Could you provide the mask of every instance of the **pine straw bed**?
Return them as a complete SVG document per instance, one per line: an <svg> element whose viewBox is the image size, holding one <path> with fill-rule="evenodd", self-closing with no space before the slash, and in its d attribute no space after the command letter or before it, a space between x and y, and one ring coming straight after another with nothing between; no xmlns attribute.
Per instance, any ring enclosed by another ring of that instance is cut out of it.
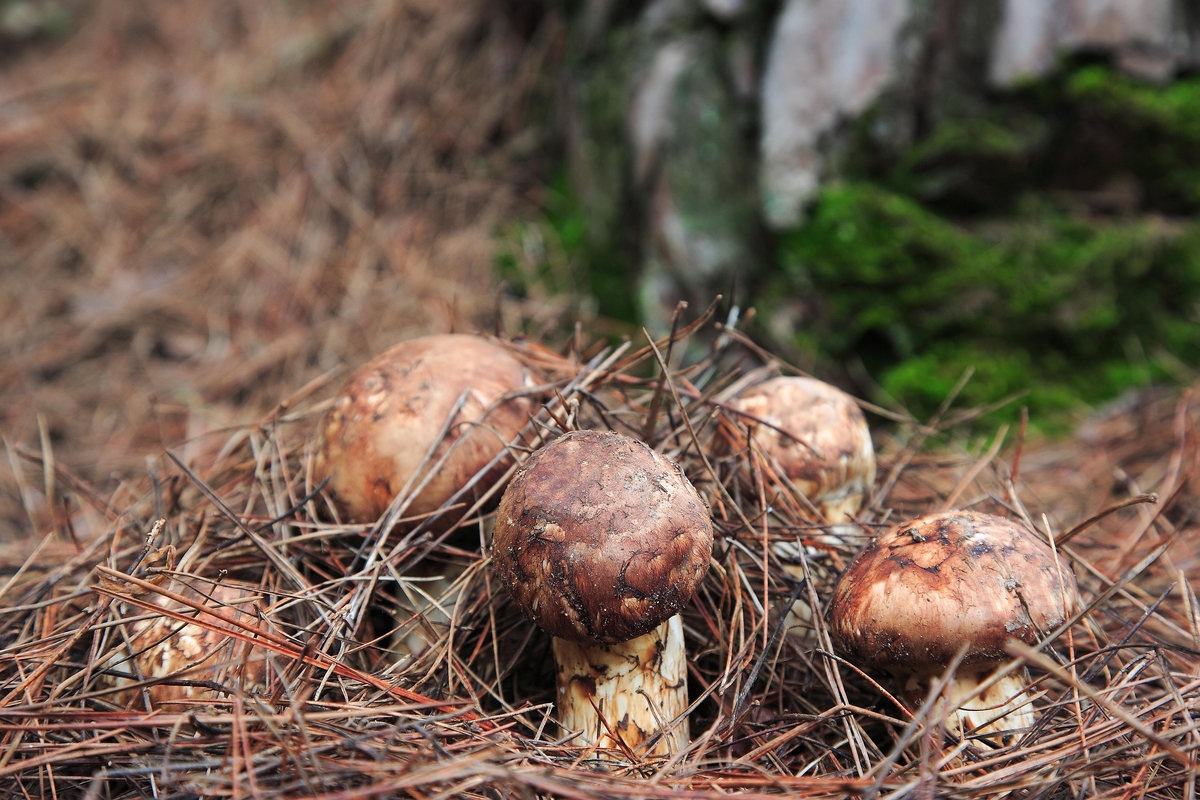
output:
<svg viewBox="0 0 1200 800"><path fill-rule="evenodd" d="M6 797L299 797L445 796L690 797L713 793L870 797L1117 796L1194 797L1200 670L1199 607L1182 570L1195 568L1192 476L1197 450L1186 398L1150 397L1091 425L1077 442L1020 454L1020 431L1007 449L967 442L953 432L983 409L946 410L925 424L880 408L892 433L882 437L878 489L857 541L822 545L804 499L771 489L775 476L723 402L740 388L784 369L736 331L719 326L706 356L683 367L679 341L612 348L573 342L564 356L525 341L505 341L545 382L534 390L544 405L511 451L517 459L567 427L608 428L645 439L682 465L711 507L718 534L710 573L685 617L690 663L693 745L668 759L601 762L592 751L562 744L553 721L554 671L549 638L521 616L491 577L486 545L498 485L477 484L436 519L402 520L391 530L337 524L309 473L313 434L333 388L320 383L302 388L257 424L192 441L187 461L178 455L107 497L32 448L13 451L24 465L37 468L74 510L24 555L4 554L0 618L0 784ZM801 594L819 605L842 566L878 526L948 505L968 506L1049 527L1077 572L1088 610L1066 630L1024 655L1041 697L1038 725L1012 747L952 739L936 720L890 699L891 681L870 677L833 654L819 614L812 630L781 632L780 612ZM139 678L122 656L133 620L145 614L202 627L242 643L225 673L197 670L139 682L217 688L219 699L149 704L140 690L119 696L111 680ZM214 582L250 589L257 599L240 613L195 599ZM799 540L811 545L798 582L770 545ZM267 660L268 685L252 692L237 683L239 661ZM1160 502L1131 504L1079 530L1084 517L1152 488ZM453 614L449 626L422 592ZM674 337L683 340L700 328L703 317Z"/></svg>
<svg viewBox="0 0 1200 800"><path fill-rule="evenodd" d="M40 432L53 441L58 455L107 492L172 442L261 418L286 392L344 364L356 364L402 338L490 323L497 301L492 267L498 226L537 207L546 132L532 119L553 94L552 66L564 41L560 16L524 0L218 0L196 3L131 3L126 0L66 0L80 26L71 39L18 46L0 42L0 430L13 441L36 442ZM0 472L0 543L18 536L25 515L7 469ZM537 329L561 316L563 303L505 300L500 309L508 321L531 320Z"/></svg>

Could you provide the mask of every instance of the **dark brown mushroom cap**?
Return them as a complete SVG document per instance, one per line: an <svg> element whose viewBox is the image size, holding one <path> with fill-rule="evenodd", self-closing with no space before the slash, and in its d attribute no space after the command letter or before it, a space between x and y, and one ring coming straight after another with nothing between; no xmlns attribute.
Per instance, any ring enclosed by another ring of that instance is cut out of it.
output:
<svg viewBox="0 0 1200 800"><path fill-rule="evenodd" d="M461 393L468 388L470 393L451 430L433 457L435 462L460 438L464 439L439 472L407 509L406 515L414 516L434 511L502 451L527 423L531 403L523 398L509 399L482 419L485 411L503 395L533 383L521 363L499 346L475 335L437 335L401 342L362 366L339 395L326 419L314 465L314 478L331 477L327 489L348 521L371 522L379 518L419 466Z"/></svg>
<svg viewBox="0 0 1200 800"><path fill-rule="evenodd" d="M948 663L965 643L969 646L966 662L999 660L1005 657L1005 642L1012 637L1030 644L1059 626L1082 606L1076 581L1069 565L1060 558L1062 591L1053 553L1047 544L1021 526L1001 517L968 511L950 511L921 517L888 530L854 559L835 587L829 610L830 633L836 646L858 664L890 670Z"/></svg>
<svg viewBox="0 0 1200 800"><path fill-rule="evenodd" d="M675 614L690 600L707 570L711 555L713 535L707 508L680 468L638 441L610 432L578 431L563 436L533 454L507 488L497 512L493 556L498 576L519 606L548 633L566 640L615 644L644 635Z"/></svg>
<svg viewBox="0 0 1200 800"><path fill-rule="evenodd" d="M857 403L848 394L822 381L801 377L780 377L765 382L741 394L732 404L735 408L769 423L776 428L759 425L744 417L741 421L753 427L755 440L777 460L789 479L812 500L828 502L845 497L854 497L845 510L847 517L856 512L865 493L869 491L875 479L876 465L869 427ZM815 446L816 452L800 442ZM775 428L786 431L793 436L785 435Z"/></svg>

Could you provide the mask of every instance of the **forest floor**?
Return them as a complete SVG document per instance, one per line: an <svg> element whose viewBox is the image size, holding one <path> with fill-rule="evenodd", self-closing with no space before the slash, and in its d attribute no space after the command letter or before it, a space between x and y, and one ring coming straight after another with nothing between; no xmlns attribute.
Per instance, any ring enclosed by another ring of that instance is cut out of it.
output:
<svg viewBox="0 0 1200 800"><path fill-rule="evenodd" d="M424 333L491 329L498 304L492 262L497 225L537 203L541 129L526 124L529 108L553 91L545 66L561 46L562 32L554 16L523 20L519 11L481 0L374 2L139 4L103 0L79 6L73 35L21 43L0 38L0 430L12 444L39 448L42 435L58 460L109 490L159 457L165 445L181 445L190 457L211 432L258 421L283 399L315 380L337 382L352 367L397 341ZM11 470L0 476L0 541L28 528ZM35 483L25 498L34 506L45 503Z"/></svg>
<svg viewBox="0 0 1200 800"><path fill-rule="evenodd" d="M13 454L44 452L106 493L161 463L163 447L177 447L187 462L223 442L229 428L256 424L298 392L330 392L356 366L396 341L424 333L518 327L523 319L552 316L564 306L498 297L493 262L499 226L537 208L547 131L532 121L555 96L550 66L560 59L565 36L560 18L474 0L290 4L227 2L164 6L103 1L79 7L73 35L6 46L0 62L0 426ZM1024 454L1028 480L1035 481L1052 521L1063 524L1127 491L1160 490L1177 437L1173 421L1165 436L1144 436L1145 416L1164 403L1162 390L1129 396L1071 438L1034 446ZM20 490L12 469L0 470L0 541L24 537L32 516L47 519L41 471L25 458ZM1156 463L1150 475L1130 464Z"/></svg>
<svg viewBox="0 0 1200 800"><path fill-rule="evenodd" d="M1019 791L1146 788L1176 797L1195 781L1193 746L1200 608L1185 587L1199 581L1200 450L1188 390L1147 388L1097 412L1070 437L1024 443L1015 428L989 442L957 433L978 413L950 406L929 422L875 418L881 505L870 513L891 521L947 506L1020 510L1060 536L1103 509L1155 492L1159 503L1128 505L1078 533L1068 550L1090 599L1095 668L1081 679L1061 669L1047 685L1062 698L1027 749L931 764L932 738L918 737L864 677L846 672L851 693L809 646L767 652L772 605L795 584L769 547L765 510L760 542L714 502L723 550L688 623L707 636L707 650L690 662L694 684L708 687L694 719L710 726L686 759L610 774L581 768L582 751L555 742L546 715L554 689L546 642L488 582L485 551L446 550L469 565L458 606L473 617L414 661L388 651L387 631L359 646L353 612L377 585L354 551L364 530L304 516L309 436L323 405L353 368L395 342L428 332L544 328L566 305L503 297L492 272L499 228L539 208L547 111L566 36L560 19L525 4L462 0L158 3L100 0L80 8L70 37L7 45L0 53L0 423L9 462L0 472L1 664L5 687L1 773L28 794L61 785L80 797L104 774L148 794L172 764L175 789L258 796L261 781L279 781L278 797L327 792L459 795L485 785L527 796L690 796L726 789L840 795L955 786L965 798ZM96 577L100 561L132 574L151 553L140 538L160 516L179 544L210 542L202 567L278 599L254 620L214 617L204 624L258 647L281 663L272 693L223 698L211 724L198 722L199 707L165 712L116 701L112 689L90 693L127 610L147 607L146 585ZM655 391L650 350L627 357L630 371L580 366L581 346L564 357L524 347L569 396L581 375L614 413L639 421ZM707 424L720 417L678 396L644 426L702 482L717 475L685 437L679 408ZM1081 713L1080 691L1101 691L1121 722ZM745 464L732 463L723 480L753 493ZM854 551L826 546L826 565L844 563ZM254 538L283 519L278 542ZM752 350L738 350L739 368L757 366ZM854 778L842 756L866 757ZM711 480L701 488L717 499L725 484ZM798 537L796 522L771 534Z"/></svg>

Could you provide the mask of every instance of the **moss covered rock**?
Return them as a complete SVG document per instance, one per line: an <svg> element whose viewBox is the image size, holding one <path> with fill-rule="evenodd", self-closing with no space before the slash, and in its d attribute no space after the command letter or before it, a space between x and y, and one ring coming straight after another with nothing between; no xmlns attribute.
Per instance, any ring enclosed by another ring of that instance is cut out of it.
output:
<svg viewBox="0 0 1200 800"><path fill-rule="evenodd" d="M775 297L808 297L802 335L792 341L831 367L857 352L888 392L920 413L933 410L966 367L974 366L977 374L963 396L968 401L989 402L1011 392L1029 389L1031 409L1050 413L1110 397L1129 385L1167 374L1155 357L1161 352L1192 363L1200 357L1200 227L1193 222L1172 223L1159 218L1081 219L1046 201L1028 197L1009 218L961 224L946 219L912 199L868 182L826 186L810 223L784 237L779 251L787 282L774 285Z"/></svg>

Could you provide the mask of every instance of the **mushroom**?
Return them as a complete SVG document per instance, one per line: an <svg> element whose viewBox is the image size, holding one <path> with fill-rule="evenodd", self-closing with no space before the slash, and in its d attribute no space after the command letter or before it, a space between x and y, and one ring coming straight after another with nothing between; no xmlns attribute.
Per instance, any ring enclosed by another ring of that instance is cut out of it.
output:
<svg viewBox="0 0 1200 800"><path fill-rule="evenodd" d="M876 468L870 431L858 405L850 395L822 381L803 377L779 377L761 384L743 393L730 404L745 415L742 420L750 425L754 440L766 454L778 462L788 480L811 500L828 523L835 526L852 519L860 508L874 481ZM758 424L757 419L770 424Z"/></svg>
<svg viewBox="0 0 1200 800"><path fill-rule="evenodd" d="M850 395L824 382L806 377L776 377L743 393L730 404L744 415L740 420L749 426L753 440L768 458L776 462L786 479L809 499L831 529L815 539L833 545L857 531L846 524L859 511L875 480L876 464L869 428L857 403ZM797 600L785 617L784 628L803 640L811 629L812 610L804 600ZM780 540L771 546L786 573L800 581L804 576L796 543Z"/></svg>
<svg viewBox="0 0 1200 800"><path fill-rule="evenodd" d="M1005 644L1011 637L1032 644L1070 619L1082 605L1075 578L1068 565L1060 564L1050 546L1021 526L1001 517L970 511L949 511L921 517L890 529L862 551L846 569L835 588L829 610L829 628L834 645L858 665L889 671L902 681L902 695L916 706L964 646L967 652L946 691L948 707L963 706L948 718L956 734L997 734L1006 745L1015 740L1013 732L1027 729L1035 721L1023 674L1011 673L971 698L1006 658Z"/></svg>
<svg viewBox="0 0 1200 800"><path fill-rule="evenodd" d="M462 577L467 568L464 564L453 561L425 560L408 569L397 587L391 614L395 627L391 635L391 651L396 658L396 666L407 666L427 652L431 647L443 639L452 626L454 613L465 582Z"/></svg>
<svg viewBox="0 0 1200 800"><path fill-rule="evenodd" d="M491 407L507 393L533 384L525 367L505 349L480 337L468 335L434 335L403 342L382 353L358 370L337 398L325 422L313 470L316 481L329 477L328 489L340 511L351 522L373 522L381 516L418 470L464 389L469 393L449 432L428 463L430 470L454 445L458 445L405 511L411 517L434 512L506 448L526 424L533 406L526 398L513 398Z"/></svg>
<svg viewBox="0 0 1200 800"><path fill-rule="evenodd" d="M508 486L497 511L493 555L498 577L524 613L552 636L556 661L559 723L565 731L580 731L575 742L655 756L680 751L689 741L687 722L687 665L680 610L691 600L711 561L713 535L707 507L679 467L640 442L611 432L577 431L565 435L534 453Z"/></svg>
<svg viewBox="0 0 1200 800"><path fill-rule="evenodd" d="M181 701L204 701L239 691L263 691L267 683L268 668L262 653L239 639L203 626L182 622L170 616L162 615L131 623L127 645L106 661L107 683L122 689L115 698L120 705L127 706L141 698L141 691L131 685L137 680L169 679L149 686L144 690L152 706ZM258 593L229 584L215 584L198 579L195 587L174 582L171 587L173 591L253 625L257 614L249 605L258 600ZM159 596L157 605L191 615L194 609ZM218 625L228 627L227 623L208 617Z"/></svg>

